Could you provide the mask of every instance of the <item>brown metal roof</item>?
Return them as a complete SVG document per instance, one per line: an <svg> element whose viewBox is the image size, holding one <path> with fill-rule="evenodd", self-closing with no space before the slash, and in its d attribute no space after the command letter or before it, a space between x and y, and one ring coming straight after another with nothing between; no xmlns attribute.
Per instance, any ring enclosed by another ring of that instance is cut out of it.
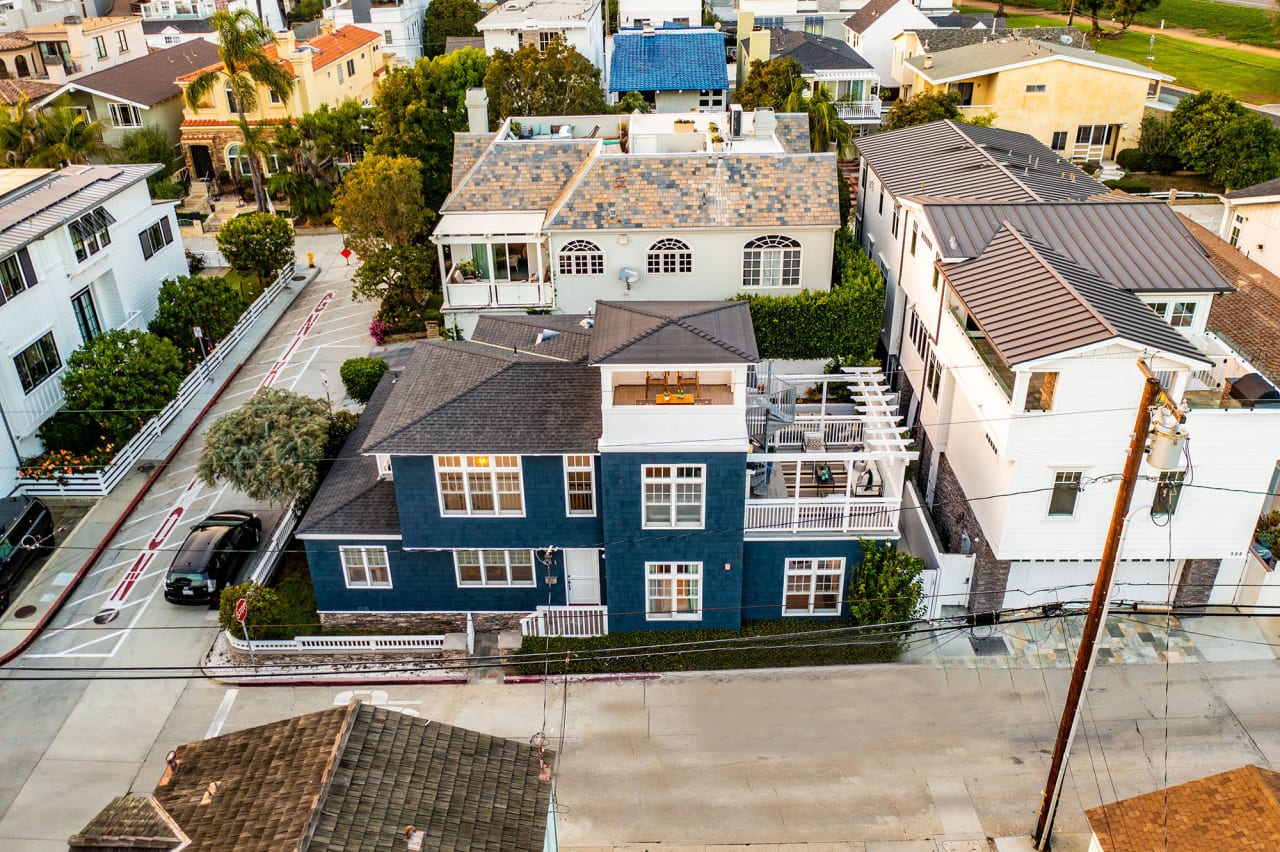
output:
<svg viewBox="0 0 1280 852"><path fill-rule="evenodd" d="M1114 200L1106 203L1078 202L1004 204L961 202L924 203L924 215L937 239L940 253L947 258L977 257L1006 221L1025 235L1122 288L1138 292L1229 292L1232 288L1208 262L1207 253L1168 206L1159 202Z"/></svg>
<svg viewBox="0 0 1280 852"><path fill-rule="evenodd" d="M599 301L596 308L596 323L591 342L590 362L594 364L609 363L665 365L732 363L754 363L759 360L748 303L744 301L696 302L649 301L624 303Z"/></svg>

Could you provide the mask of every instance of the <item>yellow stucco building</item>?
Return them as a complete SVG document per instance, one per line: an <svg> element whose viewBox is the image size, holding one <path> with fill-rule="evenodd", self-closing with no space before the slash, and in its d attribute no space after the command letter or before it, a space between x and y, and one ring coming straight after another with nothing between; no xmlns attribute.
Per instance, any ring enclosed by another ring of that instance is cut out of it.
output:
<svg viewBox="0 0 1280 852"><path fill-rule="evenodd" d="M323 103L334 107L349 99L368 104L385 69L380 48L381 36L361 27L345 26L335 30L325 23L319 36L307 42L296 42L292 31L277 33L275 42L265 49L270 60L292 67L295 88L287 99L281 99L259 85L257 109L246 113L248 124L270 126L317 109ZM194 110L184 102L180 141L188 167L196 178L206 179L227 171L235 178L248 172L248 162L239 152L242 135L237 122L236 104L227 85L215 85ZM180 76L176 82L183 89L206 68ZM275 172L279 165L270 156L264 164L267 176Z"/></svg>
<svg viewBox="0 0 1280 852"><path fill-rule="evenodd" d="M1160 85L1174 78L1125 60L1061 44L1010 37L904 58L904 97L935 91L958 91L963 115L970 118L992 113L997 127L1027 133L1072 160L1096 162L1113 159L1117 150L1137 145L1144 108L1158 99Z"/></svg>

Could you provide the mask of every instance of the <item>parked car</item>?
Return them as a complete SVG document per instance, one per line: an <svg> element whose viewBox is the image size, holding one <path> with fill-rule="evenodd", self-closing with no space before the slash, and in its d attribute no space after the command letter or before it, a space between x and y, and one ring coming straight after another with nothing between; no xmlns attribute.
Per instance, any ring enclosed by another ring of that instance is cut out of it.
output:
<svg viewBox="0 0 1280 852"><path fill-rule="evenodd" d="M0 499L0 585L0 612L7 606L12 587L31 563L54 548L54 533L51 513L41 500L29 497L9 497Z"/></svg>
<svg viewBox="0 0 1280 852"><path fill-rule="evenodd" d="M206 604L212 609L219 605L221 591L231 584L247 557L257 546L261 531L261 521L256 515L243 511L227 511L213 514L196 524L187 535L166 575L164 596L168 602L180 604Z"/></svg>

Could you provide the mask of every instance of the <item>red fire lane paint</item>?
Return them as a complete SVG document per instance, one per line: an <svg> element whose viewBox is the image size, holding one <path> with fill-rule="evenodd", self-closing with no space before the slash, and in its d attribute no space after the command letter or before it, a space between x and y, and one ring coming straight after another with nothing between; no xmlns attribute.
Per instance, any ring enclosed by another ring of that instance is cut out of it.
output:
<svg viewBox="0 0 1280 852"><path fill-rule="evenodd" d="M178 502L170 511L106 601L106 609L119 608L126 600L182 518L187 509L202 490L202 482L194 477L183 492ZM307 335L314 327L321 313L335 297L335 293L329 290L320 300L299 328L281 355L259 384L258 390L271 386L295 353Z"/></svg>

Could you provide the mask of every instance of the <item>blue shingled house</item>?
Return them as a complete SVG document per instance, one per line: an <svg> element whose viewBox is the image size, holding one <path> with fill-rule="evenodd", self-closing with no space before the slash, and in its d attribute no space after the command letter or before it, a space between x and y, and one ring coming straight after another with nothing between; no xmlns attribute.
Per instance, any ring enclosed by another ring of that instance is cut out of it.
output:
<svg viewBox="0 0 1280 852"><path fill-rule="evenodd" d="M404 368L387 374L300 524L322 621L329 627L395 626L422 633L456 632L471 618L481 631L519 626L528 635L574 635L693 626L738 628L743 620L841 615L847 578L860 562L859 538L896 539L905 468L911 458L882 375L870 367L840 376L777 376L761 369L746 302L599 302L593 315L483 316L469 341L422 341Z"/></svg>
<svg viewBox="0 0 1280 852"><path fill-rule="evenodd" d="M617 96L631 91L641 93L657 112L688 112L692 110L724 110L728 103L728 80L724 33L708 28L666 27L660 28L646 27L621 30L613 36L609 65L609 91Z"/></svg>

